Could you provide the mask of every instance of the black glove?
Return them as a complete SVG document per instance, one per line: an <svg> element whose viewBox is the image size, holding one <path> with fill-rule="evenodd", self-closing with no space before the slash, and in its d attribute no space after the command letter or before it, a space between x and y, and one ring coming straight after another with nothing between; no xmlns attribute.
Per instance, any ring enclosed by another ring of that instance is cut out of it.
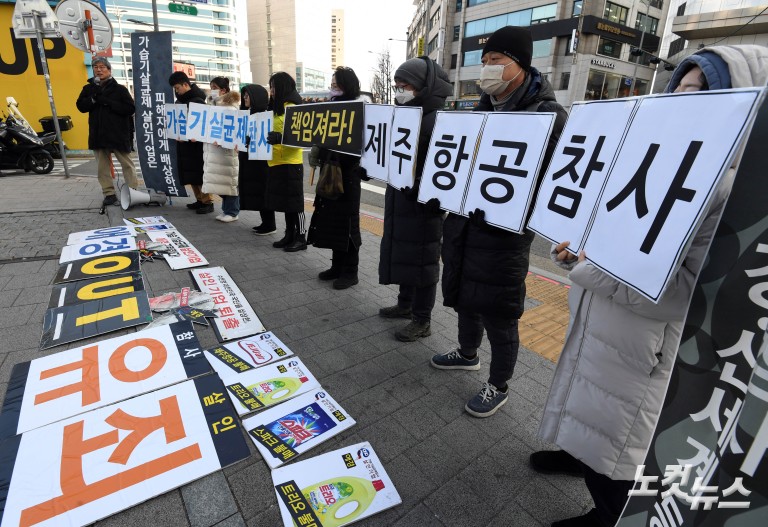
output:
<svg viewBox="0 0 768 527"><path fill-rule="evenodd" d="M482 209L476 208L475 211L471 211L468 213L468 217L471 223L477 227L482 228L489 227L488 223L485 220L485 213Z"/></svg>
<svg viewBox="0 0 768 527"><path fill-rule="evenodd" d="M412 188L408 186L407 186L402 189L402 191L406 200L414 202L417 201L418 195L418 190ZM438 207L439 209L439 205L438 203Z"/></svg>
<svg viewBox="0 0 768 527"><path fill-rule="evenodd" d="M433 213L437 213L442 212L440 202L438 198L430 198L424 205L425 209L429 212Z"/></svg>
<svg viewBox="0 0 768 527"><path fill-rule="evenodd" d="M281 144L282 142L282 133L273 131L268 133L267 137L267 141L270 145L274 145Z"/></svg>
<svg viewBox="0 0 768 527"><path fill-rule="evenodd" d="M366 181L368 181L372 179L367 175L367 171L364 167L360 166L358 166L358 174L361 180Z"/></svg>

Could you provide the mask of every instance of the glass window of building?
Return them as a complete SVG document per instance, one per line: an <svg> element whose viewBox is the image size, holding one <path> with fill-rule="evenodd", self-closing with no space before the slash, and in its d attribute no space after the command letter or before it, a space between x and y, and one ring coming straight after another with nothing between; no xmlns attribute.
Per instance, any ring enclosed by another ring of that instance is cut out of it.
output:
<svg viewBox="0 0 768 527"><path fill-rule="evenodd" d="M482 50L477 50L473 51L464 52L462 62L462 66L470 66L477 65L481 64Z"/></svg>
<svg viewBox="0 0 768 527"><path fill-rule="evenodd" d="M555 3L531 9L528 9L472 21L465 24L465 37L492 33L498 29L509 25L526 27L532 25L551 21L556 18L557 4Z"/></svg>
<svg viewBox="0 0 768 527"><path fill-rule="evenodd" d="M546 40L533 41L533 47L532 58L536 58L549 57L551 54L552 43L552 39L544 39Z"/></svg>
<svg viewBox="0 0 768 527"><path fill-rule="evenodd" d="M458 41L460 37L460 26L454 26L453 35L453 41Z"/></svg>
<svg viewBox="0 0 768 527"><path fill-rule="evenodd" d="M452 54L451 57L450 67L451 69L455 69L457 67L458 55L456 54Z"/></svg>
<svg viewBox="0 0 768 527"><path fill-rule="evenodd" d="M428 54L437 49L438 41L438 36L436 36L431 40L428 42L426 53Z"/></svg>
<svg viewBox="0 0 768 527"><path fill-rule="evenodd" d="M641 65L649 66L652 55L649 53L643 53L639 56L637 56L630 54L628 58L629 62L633 63L637 63Z"/></svg>
<svg viewBox="0 0 768 527"><path fill-rule="evenodd" d="M600 100L603 91L603 87L605 80L605 73L597 70L590 70L589 73L587 84L584 96L584 100Z"/></svg>
<svg viewBox="0 0 768 527"><path fill-rule="evenodd" d="M463 0L456 0L455 12L457 12L457 13L462 11Z"/></svg>
<svg viewBox="0 0 768 527"><path fill-rule="evenodd" d="M604 13L604 18L611 21L619 24L626 25L627 18L628 14L628 8L622 6L611 2L606 2Z"/></svg>
<svg viewBox="0 0 768 527"><path fill-rule="evenodd" d="M659 20L653 17L647 16L642 13L637 13L635 28L641 31L655 35L658 28L658 24Z"/></svg>
<svg viewBox="0 0 768 527"><path fill-rule="evenodd" d="M548 22L553 20L556 18L557 4L550 4L545 6L537 7L532 9L531 18L531 24L538 24Z"/></svg>
<svg viewBox="0 0 768 527"><path fill-rule="evenodd" d="M569 86L570 76L570 72L565 72L561 74L561 75L559 90L567 90Z"/></svg>
<svg viewBox="0 0 768 527"><path fill-rule="evenodd" d="M479 97L482 92L477 81L475 79L470 81L460 81L459 92L459 97Z"/></svg>
<svg viewBox="0 0 768 527"><path fill-rule="evenodd" d="M621 59L622 44L618 42L608 39L604 37L600 37L599 42L598 40L597 54L617 59Z"/></svg>
<svg viewBox="0 0 768 527"><path fill-rule="evenodd" d="M581 15L582 11L583 4L583 0L575 0L573 3L572 13L572 17L577 17Z"/></svg>

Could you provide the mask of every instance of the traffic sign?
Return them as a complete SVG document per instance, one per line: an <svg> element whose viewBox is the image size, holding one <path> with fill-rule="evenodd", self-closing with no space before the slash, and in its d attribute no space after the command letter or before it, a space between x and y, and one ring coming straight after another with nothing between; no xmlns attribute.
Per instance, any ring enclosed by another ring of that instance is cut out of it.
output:
<svg viewBox="0 0 768 527"><path fill-rule="evenodd" d="M169 11L173 13L181 14L185 14L193 16L198 16L198 10L196 6L190 5L179 4L173 3L169 3Z"/></svg>

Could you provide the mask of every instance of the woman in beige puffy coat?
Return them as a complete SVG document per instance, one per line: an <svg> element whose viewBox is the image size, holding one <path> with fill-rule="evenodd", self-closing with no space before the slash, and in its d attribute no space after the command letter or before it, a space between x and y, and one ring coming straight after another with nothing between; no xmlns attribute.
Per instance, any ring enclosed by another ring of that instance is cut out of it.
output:
<svg viewBox="0 0 768 527"><path fill-rule="evenodd" d="M224 148L214 143L205 143L203 151L204 168L202 192L220 195L222 199L222 213L215 218L226 223L237 221L239 213L238 181L239 165L237 150ZM228 106L239 110L240 96L237 91L230 91L228 78L223 77L216 77L210 81L211 93L206 103L216 106Z"/></svg>

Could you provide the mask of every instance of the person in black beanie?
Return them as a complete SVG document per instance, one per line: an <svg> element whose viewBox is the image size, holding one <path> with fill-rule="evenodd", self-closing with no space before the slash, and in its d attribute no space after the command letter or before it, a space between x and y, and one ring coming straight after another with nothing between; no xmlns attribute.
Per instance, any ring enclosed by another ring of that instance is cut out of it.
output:
<svg viewBox="0 0 768 527"><path fill-rule="evenodd" d="M442 235L443 212L439 210L430 210L417 201L418 193L430 139L438 111L444 107L445 99L453 93L448 76L440 66L428 57L419 57L408 60L399 66L394 74L395 88L395 105L422 107L422 115L415 167L415 179L413 185L400 190L387 185L385 197L384 230L380 249L379 280L380 284L399 284L399 292L396 305L379 309L379 315L386 318L410 318L411 322L394 333L399 341L410 342L431 335L431 313L435 303L439 274L440 242Z"/></svg>
<svg viewBox="0 0 768 527"><path fill-rule="evenodd" d="M466 411L476 417L492 416L508 399L508 382L512 376L519 349L518 319L523 315L530 247L535 234L529 231L518 234L486 224L483 210L477 209L469 214L469 218L450 213L444 223L442 252L443 268L442 287L445 305L454 308L458 314L458 348L432 357L431 365L439 369L480 370L480 360L477 352L486 331L491 350L490 376L479 391L465 406ZM567 113L556 101L552 87L532 65L532 37L527 28L509 26L497 30L488 40L483 50L480 86L483 91L477 111L522 111L555 112L556 118L542 165L542 172L546 168L565 124ZM439 201L433 198L425 205L439 208Z"/></svg>

